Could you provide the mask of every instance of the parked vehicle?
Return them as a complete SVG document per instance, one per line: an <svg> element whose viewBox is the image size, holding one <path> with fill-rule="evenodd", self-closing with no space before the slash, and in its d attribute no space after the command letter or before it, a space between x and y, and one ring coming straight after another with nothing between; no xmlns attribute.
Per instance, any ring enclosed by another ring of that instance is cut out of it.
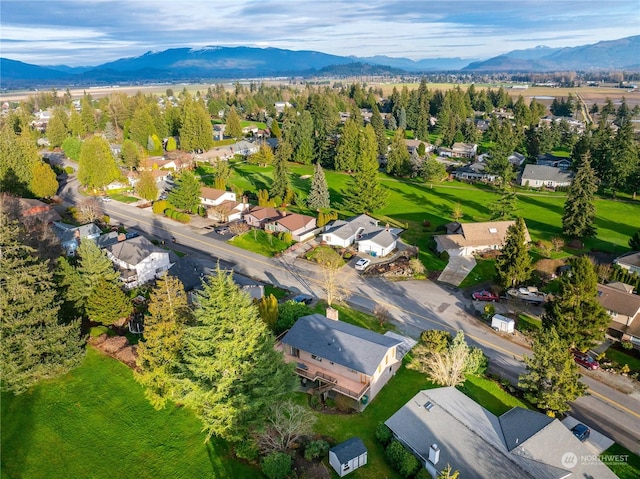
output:
<svg viewBox="0 0 640 479"><path fill-rule="evenodd" d="M546 301L547 297L546 293L541 292L535 287L522 287L518 288L514 288L507 290L507 295L515 299L519 299L528 302L537 304L542 303Z"/></svg>
<svg viewBox="0 0 640 479"><path fill-rule="evenodd" d="M475 292L472 294L472 298L477 301L488 301L495 302L499 301L499 296L487 290L483 290L485 291L479 291Z"/></svg>
<svg viewBox="0 0 640 479"><path fill-rule="evenodd" d="M495 331L513 334L515 329L515 322L513 319L503 316L499 314L495 314L492 318L491 326Z"/></svg>
<svg viewBox="0 0 640 479"><path fill-rule="evenodd" d="M113 200L108 196L105 196L103 197L102 198L102 202L109 202Z"/></svg>
<svg viewBox="0 0 640 479"><path fill-rule="evenodd" d="M312 296L304 294L300 294L291 299L295 302L302 303L308 305L312 302L313 298Z"/></svg>
<svg viewBox="0 0 640 479"><path fill-rule="evenodd" d="M585 425L581 423L577 423L572 429L571 427L571 432L582 442L586 441L590 436L590 428Z"/></svg>
<svg viewBox="0 0 640 479"><path fill-rule="evenodd" d="M231 232L228 226L223 226L218 228L217 229L216 227L215 232L221 235L225 235Z"/></svg>
<svg viewBox="0 0 640 479"><path fill-rule="evenodd" d="M362 258L357 261L355 265L355 269L360 271L365 270L370 264L371 262L372 261L366 258Z"/></svg>
<svg viewBox="0 0 640 479"><path fill-rule="evenodd" d="M577 351L574 354L574 360L579 364L586 368L591 370L595 370L599 368L599 363L588 354Z"/></svg>

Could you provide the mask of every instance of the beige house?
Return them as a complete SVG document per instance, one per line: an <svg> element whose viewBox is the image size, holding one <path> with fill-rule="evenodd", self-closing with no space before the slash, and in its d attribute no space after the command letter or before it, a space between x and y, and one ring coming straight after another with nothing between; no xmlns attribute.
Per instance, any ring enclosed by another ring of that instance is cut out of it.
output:
<svg viewBox="0 0 640 479"><path fill-rule="evenodd" d="M503 246L507 231L510 226L515 224L515 221L498 221L494 222L470 223L459 223L455 222L447 224L447 234L434 236L438 253L447 251L450 256L469 256L475 253L490 250L500 250ZM525 236L527 242L532 241L526 229Z"/></svg>
<svg viewBox="0 0 640 479"><path fill-rule="evenodd" d="M222 190L206 187L201 187L200 203L206 206L216 206L226 201L236 202L236 194L233 192Z"/></svg>
<svg viewBox="0 0 640 479"><path fill-rule="evenodd" d="M636 347L640 348L640 296L633 294L633 288L629 285L618 282L613 282L606 285L598 284L598 298L599 302L609 313L612 319L609 325L608 334L619 339L632 342Z"/></svg>
<svg viewBox="0 0 640 479"><path fill-rule="evenodd" d="M269 222L264 225L264 230L275 232L287 232L291 234L294 241L303 241L312 237L315 236L316 228L316 218L310 216L299 214L282 212L279 218Z"/></svg>
<svg viewBox="0 0 640 479"><path fill-rule="evenodd" d="M317 314L313 314L299 319L280 341L279 346L284 352L286 362L296 362L296 372L302 379L303 383L311 383L312 387L309 392L313 394L339 394L352 400L354 409L363 410L401 366L401 352L397 349L404 341L389 336L381 335L375 332Z"/></svg>
<svg viewBox="0 0 640 479"><path fill-rule="evenodd" d="M253 227L262 228L264 224L274 220L279 219L282 215L278 209L270 207L265 207L255 206L245 213L244 218L248 225Z"/></svg>
<svg viewBox="0 0 640 479"><path fill-rule="evenodd" d="M458 142L453 144L452 148L447 148L443 147L439 148L438 152L441 156L455 158L461 158L472 159L476 158L478 145L476 144L462 143Z"/></svg>

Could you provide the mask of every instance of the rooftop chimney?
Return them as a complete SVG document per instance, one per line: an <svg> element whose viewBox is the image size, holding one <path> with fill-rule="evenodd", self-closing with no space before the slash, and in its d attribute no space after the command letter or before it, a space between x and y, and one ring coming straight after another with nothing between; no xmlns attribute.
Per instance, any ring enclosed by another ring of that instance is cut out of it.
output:
<svg viewBox="0 0 640 479"><path fill-rule="evenodd" d="M120 242L125 241L126 239L126 235L122 233L117 236L117 241Z"/></svg>
<svg viewBox="0 0 640 479"><path fill-rule="evenodd" d="M438 444L432 444L429 449L429 453L428 460L434 465L438 464L440 451L437 445Z"/></svg>
<svg viewBox="0 0 640 479"><path fill-rule="evenodd" d="M337 321L339 320L339 311L329 306L326 310L326 317L329 319Z"/></svg>

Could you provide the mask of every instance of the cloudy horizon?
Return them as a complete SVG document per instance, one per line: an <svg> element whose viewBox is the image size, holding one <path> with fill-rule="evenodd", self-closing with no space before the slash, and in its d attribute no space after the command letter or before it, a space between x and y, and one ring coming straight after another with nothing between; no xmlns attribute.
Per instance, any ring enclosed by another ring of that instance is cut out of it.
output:
<svg viewBox="0 0 640 479"><path fill-rule="evenodd" d="M25 0L3 0L0 4L0 56L38 65L94 66L121 58L140 56L146 52L185 47L200 48L210 45L268 47L296 50L312 50L335 55L363 57L381 55L414 59L461 57L467 59L485 59L515 50L539 46L570 47L640 35L640 1L596 1L534 0L447 1L398 0L336 1L239 0L222 5L202 0L186 0L179 3L145 0L63 0L53 1Z"/></svg>

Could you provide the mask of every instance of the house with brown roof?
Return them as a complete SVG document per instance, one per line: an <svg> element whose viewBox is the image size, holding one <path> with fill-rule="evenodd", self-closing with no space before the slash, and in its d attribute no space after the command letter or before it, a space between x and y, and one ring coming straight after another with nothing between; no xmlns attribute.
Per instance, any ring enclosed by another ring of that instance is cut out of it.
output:
<svg viewBox="0 0 640 479"><path fill-rule="evenodd" d="M294 241L303 241L316 235L316 218L310 216L282 211L280 217L264 224L264 230L275 232L287 232L291 234Z"/></svg>
<svg viewBox="0 0 640 479"><path fill-rule="evenodd" d="M250 207L249 203L227 200L216 205L207 207L207 217L221 223L225 223L242 219L242 216Z"/></svg>
<svg viewBox="0 0 640 479"><path fill-rule="evenodd" d="M236 202L236 194L233 192L222 190L206 187L201 187L200 203L206 206L216 206L226 201Z"/></svg>
<svg viewBox="0 0 640 479"><path fill-rule="evenodd" d="M53 207L53 206L36 199L18 198L7 195L2 195L2 208L8 213L10 217L15 218L28 227L37 223L42 223L46 224L62 220L61 216Z"/></svg>
<svg viewBox="0 0 640 479"><path fill-rule="evenodd" d="M275 208L270 207L266 207L254 206L248 212L244 214L244 218L248 225L254 227L258 228L262 228L265 223L278 219L282 216L281 212Z"/></svg>
<svg viewBox="0 0 640 479"><path fill-rule="evenodd" d="M613 282L606 285L598 284L598 301L609 313L612 319L609 325L608 334L620 340L632 342L636 347L640 348L640 296L633 294L633 287L617 282Z"/></svg>
<svg viewBox="0 0 640 479"><path fill-rule="evenodd" d="M425 154L428 154L434 151L435 146L429 143L420 140L410 139L405 139L404 141L408 151L411 154L418 154L418 150L421 144L423 144L425 148Z"/></svg>
<svg viewBox="0 0 640 479"><path fill-rule="evenodd" d="M450 256L469 256L479 252L490 250L501 250L509 227L515 224L515 221L496 221L494 222L468 223L459 223L455 222L447 224L447 234L434 236L436 243L436 248L439 253L447 251ZM525 225L525 236L527 243L531 241L528 231Z"/></svg>

